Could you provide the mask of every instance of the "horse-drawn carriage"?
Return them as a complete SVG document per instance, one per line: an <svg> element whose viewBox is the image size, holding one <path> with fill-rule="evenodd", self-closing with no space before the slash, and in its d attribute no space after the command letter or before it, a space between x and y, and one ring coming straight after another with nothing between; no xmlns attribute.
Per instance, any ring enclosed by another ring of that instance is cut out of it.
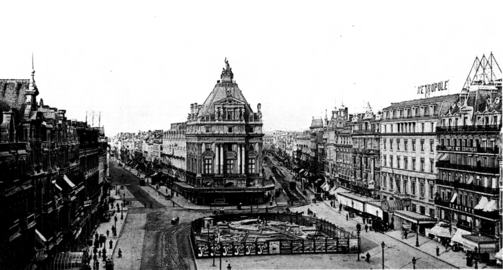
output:
<svg viewBox="0 0 503 270"><path fill-rule="evenodd" d="M179 217L175 217L177 218L172 218L171 223L173 225L178 225L179 223Z"/></svg>

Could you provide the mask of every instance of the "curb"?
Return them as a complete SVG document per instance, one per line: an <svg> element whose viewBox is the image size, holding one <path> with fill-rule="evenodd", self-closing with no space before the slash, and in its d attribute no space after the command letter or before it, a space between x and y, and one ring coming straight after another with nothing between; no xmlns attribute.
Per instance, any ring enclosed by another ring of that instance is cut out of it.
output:
<svg viewBox="0 0 503 270"><path fill-rule="evenodd" d="M411 245L405 242L401 241L400 240L385 233L382 234L385 235L390 238L394 239L417 250L429 256L436 258L441 261L442 261L447 264L455 268L460 269L460 267L454 265L442 259L436 257L418 248L413 245ZM324 201L323 201L327 206L335 212L338 213L338 211L337 210L333 208Z"/></svg>
<svg viewBox="0 0 503 270"><path fill-rule="evenodd" d="M196 267L196 270L200 269L199 268L198 264L197 259L195 256L194 252L194 248L191 240L190 235L188 235L188 240L190 244L191 248L192 253L191 251L191 253L194 260L194 263Z"/></svg>

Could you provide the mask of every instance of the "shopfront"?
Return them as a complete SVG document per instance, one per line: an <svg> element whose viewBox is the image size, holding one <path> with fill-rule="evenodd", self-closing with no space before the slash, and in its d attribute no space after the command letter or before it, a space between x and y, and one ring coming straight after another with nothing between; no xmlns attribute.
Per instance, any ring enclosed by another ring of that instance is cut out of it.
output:
<svg viewBox="0 0 503 270"><path fill-rule="evenodd" d="M434 218L417 213L404 210L398 210L394 212L394 221L395 229L400 230L405 226L410 226L411 230L417 231L421 234L425 234L427 229L431 228L436 224L436 219Z"/></svg>

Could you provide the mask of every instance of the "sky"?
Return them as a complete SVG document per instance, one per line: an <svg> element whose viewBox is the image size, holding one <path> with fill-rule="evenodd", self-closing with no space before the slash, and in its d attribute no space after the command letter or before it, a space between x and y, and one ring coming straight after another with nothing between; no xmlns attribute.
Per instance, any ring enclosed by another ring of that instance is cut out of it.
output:
<svg viewBox="0 0 503 270"><path fill-rule="evenodd" d="M185 121L192 102L202 104L219 79L226 56L233 70L234 78L253 109L261 102L265 130L307 130L313 117L320 118L343 103L353 113L363 112L368 101L375 112L394 102L422 98L417 92L417 86L449 80L447 95L460 92L475 57L493 53L503 66L503 36L501 19L502 1L140 1L87 1L79 3L72 1L11 1L0 5L0 34L0 79L29 79L31 72L31 57L33 52L36 83L45 104L67 110L68 119L86 120L93 126L104 125L107 136L113 136L119 132L137 132L141 130L169 129L171 123Z"/></svg>

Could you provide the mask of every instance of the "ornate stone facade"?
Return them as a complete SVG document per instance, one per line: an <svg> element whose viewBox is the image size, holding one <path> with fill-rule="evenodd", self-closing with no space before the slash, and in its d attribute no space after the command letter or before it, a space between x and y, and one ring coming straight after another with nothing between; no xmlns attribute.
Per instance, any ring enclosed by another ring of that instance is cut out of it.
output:
<svg viewBox="0 0 503 270"><path fill-rule="evenodd" d="M275 185L267 184L263 180L262 159L263 141L261 105L257 104L257 112L253 111L243 95L237 84L233 79L234 75L227 59L226 66L221 73L221 77L204 103L199 105L197 103L191 104L186 127L186 182L176 182L173 187L193 202L199 204L249 204L262 202L266 191L273 189Z"/></svg>
<svg viewBox="0 0 503 270"><path fill-rule="evenodd" d="M90 237L93 229L104 210L104 191L103 177L106 173L106 164L99 164L106 160L106 143L99 142L100 130L95 128L89 128L86 123L71 121L66 118L66 111L44 105L43 100L37 102L38 90L32 73L32 80L0 80L1 97L0 102L0 206L0 214L2 218L0 225L0 269L23 269L36 266L44 266L56 252L70 250L75 248Z"/></svg>

